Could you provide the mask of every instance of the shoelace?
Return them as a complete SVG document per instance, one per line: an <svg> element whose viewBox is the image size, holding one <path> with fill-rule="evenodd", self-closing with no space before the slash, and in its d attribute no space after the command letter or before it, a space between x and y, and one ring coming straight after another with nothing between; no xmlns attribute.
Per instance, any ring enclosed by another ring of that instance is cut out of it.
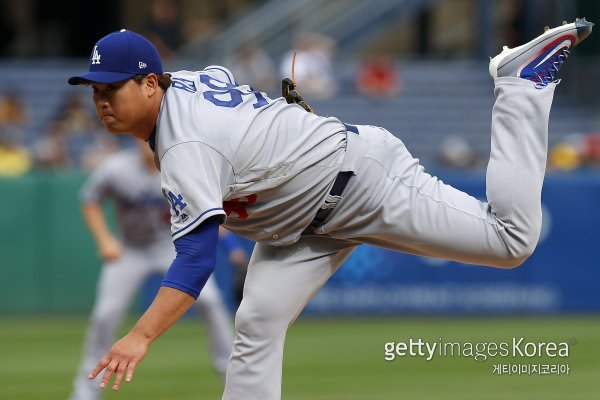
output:
<svg viewBox="0 0 600 400"><path fill-rule="evenodd" d="M561 66L565 61L568 57L570 53L569 49L566 48L556 53L554 57L556 61L552 61L549 66L544 66L542 71L534 73L539 81L538 83L537 81L535 87L539 89L545 87L552 82L556 82L560 81L555 79L556 74Z"/></svg>

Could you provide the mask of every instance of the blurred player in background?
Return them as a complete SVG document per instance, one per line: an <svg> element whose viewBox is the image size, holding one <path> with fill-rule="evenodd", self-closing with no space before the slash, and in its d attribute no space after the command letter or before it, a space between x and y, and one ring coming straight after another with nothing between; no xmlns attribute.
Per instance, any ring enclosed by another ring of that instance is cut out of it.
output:
<svg viewBox="0 0 600 400"><path fill-rule="evenodd" d="M244 283L250 256L241 243L237 236L221 226L219 228L219 246L227 255L228 262L232 267L231 271L232 275L232 288L236 309L242 301Z"/></svg>
<svg viewBox="0 0 600 400"><path fill-rule="evenodd" d="M100 258L104 261L97 289L97 295L86 339L83 358L75 379L71 400L98 400L102 394L97 382L88 380L87 375L100 357L108 351L118 329L136 294L150 275L154 273L165 273L173 260L175 253L169 229L170 216L160 191L160 175L154 164L153 154L145 142L141 142L137 149L124 150L106 158L93 173L81 190L82 212L86 223L95 240ZM224 304L215 280L212 276L195 304L207 326L212 354L213 366L220 376L224 379L233 339L233 329L230 316ZM109 229L102 205L103 199L112 199L116 205L116 216L122 237L118 240ZM230 259L245 260L232 237L233 244Z"/></svg>

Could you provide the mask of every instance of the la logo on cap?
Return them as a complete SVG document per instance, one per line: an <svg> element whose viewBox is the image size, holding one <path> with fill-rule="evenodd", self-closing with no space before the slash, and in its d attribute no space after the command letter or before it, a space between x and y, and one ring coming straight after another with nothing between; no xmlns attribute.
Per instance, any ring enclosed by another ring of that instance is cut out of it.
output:
<svg viewBox="0 0 600 400"><path fill-rule="evenodd" d="M91 64L100 64L100 61L101 55L98 53L97 46L95 46L93 51L92 60Z"/></svg>

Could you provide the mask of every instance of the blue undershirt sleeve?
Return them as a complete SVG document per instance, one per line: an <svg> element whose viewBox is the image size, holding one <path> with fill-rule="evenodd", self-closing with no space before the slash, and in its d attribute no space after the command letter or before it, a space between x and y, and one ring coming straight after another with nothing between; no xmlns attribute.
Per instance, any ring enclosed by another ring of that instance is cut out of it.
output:
<svg viewBox="0 0 600 400"><path fill-rule="evenodd" d="M176 289L189 294L195 298L197 298L215 268L218 238L218 229L221 219L216 217L207 219L192 231L180 237L174 241L177 254L163 280L162 285Z"/></svg>

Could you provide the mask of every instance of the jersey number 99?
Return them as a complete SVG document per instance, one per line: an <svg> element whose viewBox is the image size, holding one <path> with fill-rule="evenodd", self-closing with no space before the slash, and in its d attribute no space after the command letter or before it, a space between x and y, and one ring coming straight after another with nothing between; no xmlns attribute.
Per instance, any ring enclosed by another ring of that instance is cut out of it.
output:
<svg viewBox="0 0 600 400"><path fill-rule="evenodd" d="M256 103L253 104L253 108L257 109L268 104L267 99L263 96L261 92L252 89L251 87L249 91L241 91L240 87L233 84L220 81L208 75L200 74L200 81L211 89L213 90L203 92L204 98L217 106L231 108L237 107L239 105L243 102L243 96L252 95L256 96Z"/></svg>

